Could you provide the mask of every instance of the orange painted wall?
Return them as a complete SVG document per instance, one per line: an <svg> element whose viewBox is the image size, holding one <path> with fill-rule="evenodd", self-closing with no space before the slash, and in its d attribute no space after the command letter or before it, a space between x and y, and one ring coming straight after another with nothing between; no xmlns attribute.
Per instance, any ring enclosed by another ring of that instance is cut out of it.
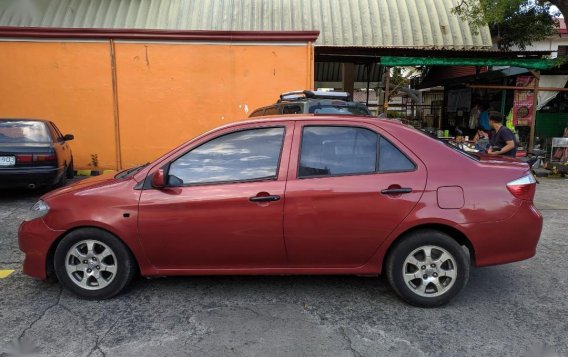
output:
<svg viewBox="0 0 568 357"><path fill-rule="evenodd" d="M222 124L244 119L256 108L274 103L280 93L284 91L313 88L313 47L307 43L303 45L168 43L116 42L115 49L121 161L123 168L150 161L185 141ZM74 153L76 169L117 169L114 106L110 42L39 42L0 42L0 117L30 117L51 119L66 133L74 133L76 140L70 142ZM92 153L98 155L99 167L89 167Z"/></svg>
<svg viewBox="0 0 568 357"><path fill-rule="evenodd" d="M116 163L111 70L109 42L94 43L51 42L0 42L0 117L46 118L54 121L63 133L73 133L76 139L71 142L76 168L90 168L91 154L97 154L100 168L114 168Z"/></svg>
<svg viewBox="0 0 568 357"><path fill-rule="evenodd" d="M244 119L256 108L274 103L283 91L311 88L313 82L311 72L311 47L306 44L302 46L273 45L171 44L116 43L116 49L118 94L122 157L123 166L127 167L154 159L179 144L208 130L233 121Z"/></svg>

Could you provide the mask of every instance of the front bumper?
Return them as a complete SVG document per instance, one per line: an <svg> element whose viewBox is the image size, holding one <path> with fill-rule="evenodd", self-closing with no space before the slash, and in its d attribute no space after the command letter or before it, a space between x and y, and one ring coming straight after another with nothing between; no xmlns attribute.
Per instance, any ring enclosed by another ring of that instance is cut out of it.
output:
<svg viewBox="0 0 568 357"><path fill-rule="evenodd" d="M464 226L467 231L467 235L472 243L475 253L475 265L479 267L502 264L528 259L534 256L536 252L536 248L541 234L543 223L543 217L534 206L531 202L525 201L514 215L508 219L502 221L466 224Z"/></svg>
<svg viewBox="0 0 568 357"><path fill-rule="evenodd" d="M45 280L48 276L47 265L47 261L49 250L52 245L55 241L63 232L50 229L45 223L41 217L30 221L25 221L20 225L18 233L18 241L20 250L25 253L25 257L23 265L23 272L27 275Z"/></svg>
<svg viewBox="0 0 568 357"><path fill-rule="evenodd" d="M0 168L0 188L26 187L31 184L38 186L48 186L57 183L60 178L64 174L64 168L48 167L15 168L9 167L11 168Z"/></svg>

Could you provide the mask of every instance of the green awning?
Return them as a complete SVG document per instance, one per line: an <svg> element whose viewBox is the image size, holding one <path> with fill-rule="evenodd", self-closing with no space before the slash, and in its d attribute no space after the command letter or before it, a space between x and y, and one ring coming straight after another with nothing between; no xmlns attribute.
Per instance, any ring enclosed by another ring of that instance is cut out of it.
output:
<svg viewBox="0 0 568 357"><path fill-rule="evenodd" d="M405 57L383 56L380 59L381 65L388 66L507 66L524 68L528 69L545 70L550 69L559 65L558 61L554 59L545 59L523 58L510 59L502 58L448 58L426 57Z"/></svg>

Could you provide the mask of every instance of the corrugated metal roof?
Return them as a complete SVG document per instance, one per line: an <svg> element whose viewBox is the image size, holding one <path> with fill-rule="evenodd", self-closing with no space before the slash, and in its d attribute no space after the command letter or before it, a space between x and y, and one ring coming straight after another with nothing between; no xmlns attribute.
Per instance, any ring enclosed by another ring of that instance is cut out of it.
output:
<svg viewBox="0 0 568 357"><path fill-rule="evenodd" d="M429 49L489 49L492 45L491 37L487 26L474 35L469 25L450 11L461 0L1 0L0 5L0 26L88 28L121 28L187 30L260 31L298 31L317 30L321 31L316 46L394 47Z"/></svg>

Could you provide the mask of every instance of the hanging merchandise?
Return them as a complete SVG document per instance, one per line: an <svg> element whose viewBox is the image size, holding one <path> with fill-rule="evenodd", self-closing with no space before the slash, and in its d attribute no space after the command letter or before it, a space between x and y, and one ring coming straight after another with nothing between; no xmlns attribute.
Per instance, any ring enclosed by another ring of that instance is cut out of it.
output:
<svg viewBox="0 0 568 357"><path fill-rule="evenodd" d="M513 114L513 109L511 109L506 117L506 127L512 131L514 133L516 133L516 130L514 125Z"/></svg>
<svg viewBox="0 0 568 357"><path fill-rule="evenodd" d="M514 90L513 122L514 126L530 126L532 121L532 113L533 103L535 99L534 91L522 90ZM535 79L532 75L526 76L517 76L516 83L516 87L534 87Z"/></svg>
<svg viewBox="0 0 568 357"><path fill-rule="evenodd" d="M479 125L479 117L481 113L480 108L479 110L479 105L475 105L471 110L470 112L469 119L469 129L476 129Z"/></svg>

